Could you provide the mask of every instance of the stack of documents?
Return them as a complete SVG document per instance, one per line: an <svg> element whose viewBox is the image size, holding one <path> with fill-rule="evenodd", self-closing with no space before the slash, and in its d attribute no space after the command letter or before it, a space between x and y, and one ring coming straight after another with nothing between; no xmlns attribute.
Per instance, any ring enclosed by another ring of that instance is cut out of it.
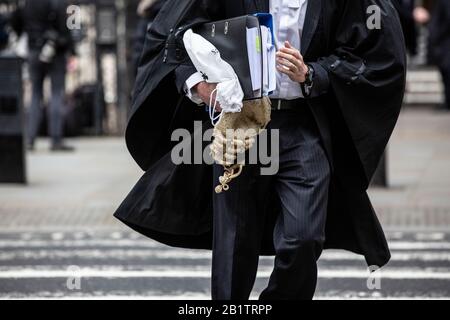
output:
<svg viewBox="0 0 450 320"><path fill-rule="evenodd" d="M247 28L247 47L250 70L253 90L256 96L267 96L276 89L276 50L271 30L266 26L262 25L258 28Z"/></svg>

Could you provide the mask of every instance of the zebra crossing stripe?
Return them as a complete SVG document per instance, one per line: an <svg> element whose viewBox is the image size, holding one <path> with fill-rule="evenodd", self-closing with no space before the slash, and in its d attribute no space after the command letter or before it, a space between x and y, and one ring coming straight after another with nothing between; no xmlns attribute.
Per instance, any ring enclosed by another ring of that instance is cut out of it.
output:
<svg viewBox="0 0 450 320"><path fill-rule="evenodd" d="M84 240L0 240L0 249L12 248L37 248L41 247L45 248L62 247L69 248L84 247L95 247L130 248L142 248L165 249L170 248L152 241L127 240L121 239L117 240L111 239L88 239ZM391 250L450 250L450 242L432 241L392 241L388 243Z"/></svg>
<svg viewBox="0 0 450 320"><path fill-rule="evenodd" d="M70 296L64 295L64 293L55 293L53 297L48 297L45 295L39 295L39 293L32 296L23 295L16 297L12 296L6 297L0 297L0 301L15 299L17 300L52 301L77 300L82 301L108 301L113 300L117 301L121 300L130 301L174 301L181 300L185 301L194 300L202 300L206 301L211 300L211 295L207 294L200 294L186 295L182 294L166 295L155 294L153 295L136 295L132 294L116 295L110 295L106 293L101 295L92 295ZM314 300L376 300L384 299L382 300L400 300L398 301L409 300L419 301L428 300L440 300L445 301L450 300L450 297L440 297L418 296L411 297L407 296L385 297L361 297L360 292L347 292L346 297L338 296L316 296ZM249 300L258 301L258 296L256 295L252 295Z"/></svg>
<svg viewBox="0 0 450 320"><path fill-rule="evenodd" d="M82 268L76 271L70 270L61 270L49 269L45 270L35 269L9 270L4 270L0 272L0 279L22 279L67 278L75 277L84 278L210 278L211 274L209 270L198 270L180 269L176 270L168 266L159 270L122 270L122 268L95 269L93 268ZM384 279L418 279L441 280L450 280L450 272L445 272L437 270L425 270L397 269L393 269L380 270L371 276ZM351 269L337 270L325 269L319 270L319 278L330 279L338 278L353 279L366 279L370 276L367 270L356 269ZM270 278L271 270L258 271L258 277L263 278Z"/></svg>
<svg viewBox="0 0 450 320"><path fill-rule="evenodd" d="M103 249L99 248L89 249L91 248L82 249L78 249L64 250L60 249L50 250L46 249L3 251L0 252L0 261L5 262L20 259L25 259L30 261L44 259L94 259L100 261L109 259L118 260L141 259L175 259L198 260L211 260L211 251L197 251L176 249L164 250L134 249ZM450 261L450 251L396 251L392 251L392 257L391 261L409 261L414 260L430 262ZM342 251L325 251L321 257L320 261L364 261L363 257L355 254ZM271 257L261 257L261 261L274 259Z"/></svg>

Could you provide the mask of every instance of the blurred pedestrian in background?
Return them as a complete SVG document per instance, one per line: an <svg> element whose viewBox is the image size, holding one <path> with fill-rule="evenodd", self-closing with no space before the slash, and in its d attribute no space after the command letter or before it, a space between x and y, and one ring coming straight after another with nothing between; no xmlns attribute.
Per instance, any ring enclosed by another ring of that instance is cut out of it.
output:
<svg viewBox="0 0 450 320"><path fill-rule="evenodd" d="M406 45L408 52L412 55L417 55L417 28L416 23L414 19L415 0L393 0L393 3L397 10L398 11L403 30Z"/></svg>
<svg viewBox="0 0 450 320"><path fill-rule="evenodd" d="M132 59L134 74L137 74L138 67L140 58L144 47L145 39L147 30L161 9L164 4L166 0L141 0L139 4L137 13L139 17L139 21L137 25L133 43L133 54Z"/></svg>
<svg viewBox="0 0 450 320"><path fill-rule="evenodd" d="M445 96L445 104L444 102L445 109L450 111L450 0L436 0L432 15L429 29L430 33L429 42L429 54L430 62L436 65L440 70L444 84Z"/></svg>
<svg viewBox="0 0 450 320"><path fill-rule="evenodd" d="M8 44L8 39L9 39L6 27L7 27L7 20L5 16L1 14L0 15L0 51L4 50L7 46Z"/></svg>
<svg viewBox="0 0 450 320"><path fill-rule="evenodd" d="M397 10L398 11L404 34L406 46L410 55L412 56L417 55L418 51L418 25L423 25L429 22L430 16L428 12L425 8L421 6L417 6L415 0L393 0L393 3Z"/></svg>
<svg viewBox="0 0 450 320"><path fill-rule="evenodd" d="M30 109L28 128L28 143L30 151L34 149L41 122L41 107L43 99L43 86L45 78L49 75L51 82L51 97L48 112L48 129L52 142L51 151L72 151L73 148L63 143L65 82L67 60L68 56L75 57L74 43L70 31L66 26L67 14L67 4L65 0L42 0L38 1L26 0L23 6L17 10L13 17L12 26L19 36L25 32L28 36L29 55L28 60L29 69L32 85L32 99Z"/></svg>

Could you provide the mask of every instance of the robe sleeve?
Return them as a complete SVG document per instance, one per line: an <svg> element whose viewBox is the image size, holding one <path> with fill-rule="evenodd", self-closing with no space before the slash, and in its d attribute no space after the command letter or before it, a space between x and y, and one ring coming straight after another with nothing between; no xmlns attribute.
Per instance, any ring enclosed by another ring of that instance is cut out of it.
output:
<svg viewBox="0 0 450 320"><path fill-rule="evenodd" d="M193 65L179 65L175 70L175 82L179 93L182 94L186 94L186 92L184 92L184 87L186 83L186 82L191 76L197 72L197 71Z"/></svg>
<svg viewBox="0 0 450 320"><path fill-rule="evenodd" d="M325 90L328 81L330 90L337 100L339 107L365 170L366 178L370 181L392 133L399 115L403 99L406 77L406 56L404 40L401 27L397 13L390 1L377 0L364 0L356 1L348 0L346 1L337 1L335 5L339 13L335 14L338 22L334 27L336 32L329 40L331 46L330 55L319 59L315 65L320 74L320 83L325 85L321 90ZM367 9L374 4L380 11L380 28L369 28L367 21L373 13Z"/></svg>
<svg viewBox="0 0 450 320"><path fill-rule="evenodd" d="M314 62L316 63L308 63L314 70L315 74L314 79L314 84L310 95L309 98L314 98L325 94L328 93L330 85L328 70L323 67L320 63Z"/></svg>
<svg viewBox="0 0 450 320"><path fill-rule="evenodd" d="M183 113L190 113L192 108L181 108L184 99L180 99L182 85L194 69L188 70L191 63L182 53L182 31L195 25L224 18L225 11L223 9L224 1L210 0L167 0L149 29L147 30L144 48L141 57L133 93L132 107L126 131L126 141L130 153L141 168L145 171L167 154L173 146L169 132L176 126L185 126L185 119L191 117L191 113L187 116Z"/></svg>
<svg viewBox="0 0 450 320"><path fill-rule="evenodd" d="M223 11L222 7L223 3L222 1L212 0L197 0L198 6L204 9L202 10L198 10L195 15L191 17L191 21L196 19L206 21L210 21L219 20L225 17L220 16ZM198 72L190 60L189 58L187 63L179 65L175 70L175 83L180 94L187 94L184 90L185 85L187 80L193 75Z"/></svg>

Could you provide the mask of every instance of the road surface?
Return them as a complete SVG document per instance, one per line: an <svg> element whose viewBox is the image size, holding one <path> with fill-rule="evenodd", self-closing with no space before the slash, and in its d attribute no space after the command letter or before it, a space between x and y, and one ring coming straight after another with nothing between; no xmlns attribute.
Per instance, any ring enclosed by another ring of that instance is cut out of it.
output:
<svg viewBox="0 0 450 320"><path fill-rule="evenodd" d="M132 232L106 231L89 231L57 232L0 232L0 299L16 298L91 299L209 299L211 253L207 251L195 251L170 248L143 238ZM319 282L316 299L428 299L433 298L450 299L450 233L442 232L389 231L388 235L393 257L389 265L376 276L369 279L368 269L361 257L342 251L326 251L320 260ZM273 258L262 258L258 277L252 298L256 298L267 282L273 263ZM373 290L368 289L368 282Z"/></svg>

